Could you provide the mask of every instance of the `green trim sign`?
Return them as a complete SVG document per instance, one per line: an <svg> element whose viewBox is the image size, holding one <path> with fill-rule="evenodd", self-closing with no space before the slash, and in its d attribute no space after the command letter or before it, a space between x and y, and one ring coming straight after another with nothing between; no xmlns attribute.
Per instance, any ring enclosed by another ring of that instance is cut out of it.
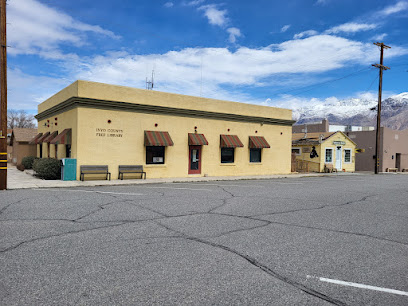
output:
<svg viewBox="0 0 408 306"><path fill-rule="evenodd" d="M333 141L333 145L346 145L346 142L342 141Z"/></svg>

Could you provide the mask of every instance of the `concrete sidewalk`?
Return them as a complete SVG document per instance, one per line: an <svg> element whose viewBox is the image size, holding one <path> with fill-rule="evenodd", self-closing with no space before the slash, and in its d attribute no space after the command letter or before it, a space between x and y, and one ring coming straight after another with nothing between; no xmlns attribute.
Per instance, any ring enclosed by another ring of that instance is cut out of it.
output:
<svg viewBox="0 0 408 306"><path fill-rule="evenodd" d="M147 179L145 180L139 179L113 180L109 181L105 180L75 181L47 180L40 179L32 175L32 170L18 171L15 166L8 164L8 189L48 188L77 187L127 185L165 183L188 182L228 181L241 180L271 179L286 178L312 177L321 176L333 176L356 175L366 175L361 173L334 173L330 174L324 173L303 173L283 174L260 176L229 176L207 177L168 178Z"/></svg>

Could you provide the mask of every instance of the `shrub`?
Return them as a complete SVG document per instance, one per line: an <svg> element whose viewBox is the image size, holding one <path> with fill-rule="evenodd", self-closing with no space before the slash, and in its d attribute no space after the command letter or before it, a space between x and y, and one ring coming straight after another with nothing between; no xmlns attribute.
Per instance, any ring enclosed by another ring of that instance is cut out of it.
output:
<svg viewBox="0 0 408 306"><path fill-rule="evenodd" d="M34 160L32 165L32 169L35 171L38 171L36 170L37 168L38 162L42 159L38 158Z"/></svg>
<svg viewBox="0 0 408 306"><path fill-rule="evenodd" d="M36 173L36 176L46 180L56 180L61 178L61 164L60 160L52 158L45 158L43 159L39 159L35 160L33 164L33 168Z"/></svg>
<svg viewBox="0 0 408 306"><path fill-rule="evenodd" d="M26 169L31 169L33 168L33 164L34 160L38 159L37 157L33 156L28 156L23 158L21 163L24 167Z"/></svg>

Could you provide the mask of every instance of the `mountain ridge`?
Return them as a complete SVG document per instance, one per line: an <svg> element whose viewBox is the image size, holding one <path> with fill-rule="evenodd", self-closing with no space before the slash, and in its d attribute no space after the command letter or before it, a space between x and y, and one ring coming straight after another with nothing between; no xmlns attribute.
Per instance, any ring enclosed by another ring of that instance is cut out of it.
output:
<svg viewBox="0 0 408 306"><path fill-rule="evenodd" d="M297 121L296 124L302 124L316 122L326 118L330 124L337 125L372 126L376 126L377 104L377 100L354 98L341 100L329 101L322 104L317 104L309 106L300 107L293 109L293 119ZM404 92L397 95L392 96L382 101L381 121L382 125L397 130L408 129L408 92Z"/></svg>

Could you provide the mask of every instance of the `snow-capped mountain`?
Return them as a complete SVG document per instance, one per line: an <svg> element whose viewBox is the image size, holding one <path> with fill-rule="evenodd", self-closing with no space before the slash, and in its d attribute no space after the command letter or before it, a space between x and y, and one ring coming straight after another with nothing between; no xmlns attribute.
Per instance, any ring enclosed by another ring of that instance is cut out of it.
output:
<svg viewBox="0 0 408 306"><path fill-rule="evenodd" d="M293 119L298 121L296 124L302 124L320 121L326 117L330 124L341 125L372 126L376 126L377 100L373 100L353 98L345 100L335 100L320 104L316 104L305 107L301 107L293 109ZM395 129L400 130L408 128L408 91L400 94L392 96L382 102L382 125Z"/></svg>

